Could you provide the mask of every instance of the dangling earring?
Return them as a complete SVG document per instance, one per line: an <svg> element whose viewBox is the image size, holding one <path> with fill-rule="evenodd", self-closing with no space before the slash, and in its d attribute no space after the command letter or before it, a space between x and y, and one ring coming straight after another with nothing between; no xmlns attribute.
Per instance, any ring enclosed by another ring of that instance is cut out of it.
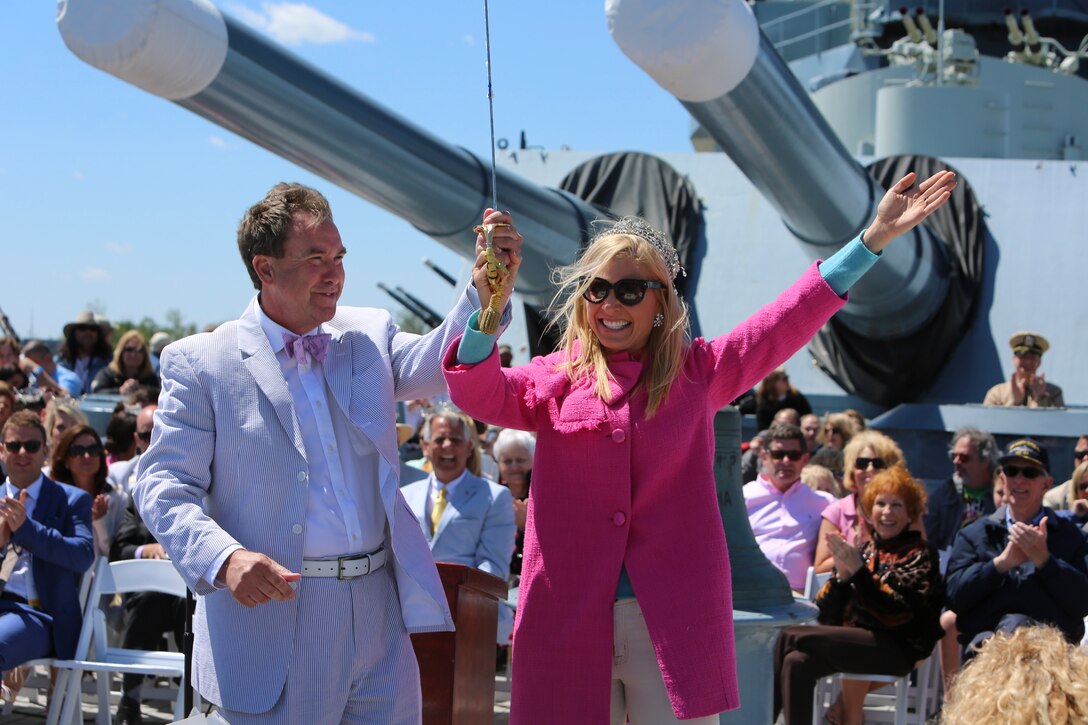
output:
<svg viewBox="0 0 1088 725"><path fill-rule="evenodd" d="M658 312L653 319L652 323L654 328L659 328L664 324L665 318L662 312Z"/></svg>

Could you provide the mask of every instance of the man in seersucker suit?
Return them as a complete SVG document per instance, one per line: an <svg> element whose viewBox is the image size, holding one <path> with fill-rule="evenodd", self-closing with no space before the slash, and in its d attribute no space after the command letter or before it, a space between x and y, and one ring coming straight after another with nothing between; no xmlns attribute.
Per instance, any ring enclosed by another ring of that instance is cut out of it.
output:
<svg viewBox="0 0 1088 725"><path fill-rule="evenodd" d="M441 326L421 337L399 331L386 311L336 306L344 285L344 247L325 198L316 191L297 184L279 184L245 214L238 231L239 250L258 293L238 320L167 346L161 357L162 389L150 449L143 455L134 496L142 517L198 597L195 619L194 684L204 698L219 706L212 720L233 723L420 723L421 711L418 670L408 633L450 630L452 622L428 546L397 485L399 469L394 419L395 401L431 396L444 389L439 363L443 351L463 330L473 310L490 302L480 236L473 281ZM521 237L512 225L496 230L495 249L510 270L505 296L510 294L520 261ZM508 215L486 210L483 223L512 222Z"/></svg>

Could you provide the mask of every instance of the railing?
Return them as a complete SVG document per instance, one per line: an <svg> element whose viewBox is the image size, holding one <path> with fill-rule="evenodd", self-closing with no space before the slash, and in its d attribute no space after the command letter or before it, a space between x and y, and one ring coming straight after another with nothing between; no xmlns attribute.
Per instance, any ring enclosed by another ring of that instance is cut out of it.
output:
<svg viewBox="0 0 1088 725"><path fill-rule="evenodd" d="M811 4L807 4L799 9L761 22L761 27L776 49L787 59L814 52L819 52L842 44L842 39L871 29L870 16L873 11L884 7L884 2L849 2L850 16L839 20L826 20L828 16L834 14L827 9L845 7L847 3L842 0L821 0ZM797 44L811 42L811 46L801 53L794 50ZM774 4L769 3L758 7L769 8ZM841 30L849 28L849 33L843 34Z"/></svg>

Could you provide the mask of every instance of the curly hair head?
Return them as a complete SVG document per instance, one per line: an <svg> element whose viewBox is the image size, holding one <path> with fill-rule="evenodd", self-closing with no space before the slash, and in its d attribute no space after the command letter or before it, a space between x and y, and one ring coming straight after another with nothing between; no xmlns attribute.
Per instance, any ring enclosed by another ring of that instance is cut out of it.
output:
<svg viewBox="0 0 1088 725"><path fill-rule="evenodd" d="M1011 634L998 633L985 642L977 655L954 681L943 708L942 725L975 725L979 723L1016 723L1020 725L1061 725L1088 722L1088 652L1066 641L1059 629L1048 626L1019 627Z"/></svg>

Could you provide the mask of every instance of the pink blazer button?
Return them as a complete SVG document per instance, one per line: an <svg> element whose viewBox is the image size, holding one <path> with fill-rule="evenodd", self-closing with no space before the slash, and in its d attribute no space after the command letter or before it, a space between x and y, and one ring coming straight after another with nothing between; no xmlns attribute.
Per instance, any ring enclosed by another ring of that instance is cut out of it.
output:
<svg viewBox="0 0 1088 725"><path fill-rule="evenodd" d="M613 515L612 520L615 526L623 526L626 521L626 517L625 513L621 511L622 512L617 512ZM621 433L623 431L618 431Z"/></svg>
<svg viewBox="0 0 1088 725"><path fill-rule="evenodd" d="M621 443L625 440L626 436L625 431L621 429L615 429L611 434L612 440L617 443Z"/></svg>

